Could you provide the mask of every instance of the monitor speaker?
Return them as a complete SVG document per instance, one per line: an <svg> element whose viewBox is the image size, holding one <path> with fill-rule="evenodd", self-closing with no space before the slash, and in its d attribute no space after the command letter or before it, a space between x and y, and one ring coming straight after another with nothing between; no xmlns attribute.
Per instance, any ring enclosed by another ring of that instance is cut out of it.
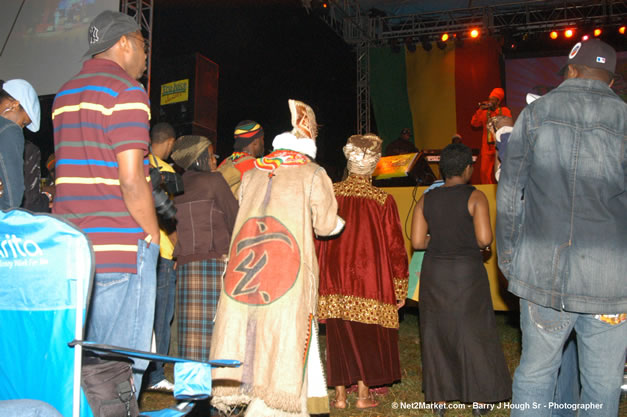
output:
<svg viewBox="0 0 627 417"><path fill-rule="evenodd" d="M178 135L187 134L198 134L208 137L215 145L217 140L217 118L219 66L199 53L179 57L168 57L153 66L151 99L152 123L165 122L172 124Z"/></svg>

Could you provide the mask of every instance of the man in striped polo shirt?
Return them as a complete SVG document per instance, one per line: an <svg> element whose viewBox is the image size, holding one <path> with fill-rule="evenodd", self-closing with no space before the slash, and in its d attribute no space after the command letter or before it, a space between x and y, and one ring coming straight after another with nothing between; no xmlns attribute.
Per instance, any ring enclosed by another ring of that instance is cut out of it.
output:
<svg viewBox="0 0 627 417"><path fill-rule="evenodd" d="M93 20L89 28L89 58L78 75L63 85L55 98L52 111L56 161L56 193L53 212L69 220L85 231L92 243L95 252L96 272L87 322L86 340L149 351L153 325L156 287L156 264L159 253L159 229L148 177L148 161L143 158L148 154L150 113L147 94L138 80L146 70L145 42L138 24L129 16L118 12L104 11ZM133 368L135 386L139 391L142 375L149 361L136 360Z"/></svg>

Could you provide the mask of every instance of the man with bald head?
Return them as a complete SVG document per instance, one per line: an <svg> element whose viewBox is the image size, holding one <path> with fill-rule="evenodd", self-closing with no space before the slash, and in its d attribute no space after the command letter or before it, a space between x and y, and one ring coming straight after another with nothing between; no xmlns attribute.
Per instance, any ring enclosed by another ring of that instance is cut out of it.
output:
<svg viewBox="0 0 627 417"><path fill-rule="evenodd" d="M490 132L487 126L488 121L495 116L505 116L512 117L511 111L500 103L504 100L505 94L503 88L494 88L490 94L488 100L478 103L478 108L473 116L471 120L471 125L476 128L482 128L483 131L480 152L480 183L485 184L495 184L496 182L494 175L494 167L496 158L495 137Z"/></svg>
<svg viewBox="0 0 627 417"><path fill-rule="evenodd" d="M156 264L159 253L160 234L150 185L147 181L149 165L143 161L148 152L150 111L147 93L139 81L146 68L146 44L138 24L129 16L115 11L104 11L91 22L88 33L89 48L86 55L92 57L85 61L79 74L63 85L55 98L52 111L56 161L56 196L53 213L65 218L83 230L91 240L95 254L95 278L86 329L86 340L149 351L153 325L156 287ZM149 361L136 360L133 366L135 387L139 390L142 375Z"/></svg>

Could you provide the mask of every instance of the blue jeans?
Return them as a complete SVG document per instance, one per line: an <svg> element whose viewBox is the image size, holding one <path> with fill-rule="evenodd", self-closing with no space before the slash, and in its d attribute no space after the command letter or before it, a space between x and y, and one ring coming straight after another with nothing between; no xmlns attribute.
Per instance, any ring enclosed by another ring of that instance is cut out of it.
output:
<svg viewBox="0 0 627 417"><path fill-rule="evenodd" d="M521 298L520 305L522 340L523 349L520 363L514 375L511 417L550 416L552 410L564 406L553 401L564 343L573 329L577 335L580 377L582 389L579 401L579 416L617 417L623 369L627 347L627 322L615 325L608 324L594 318L595 315L566 312L540 306Z"/></svg>
<svg viewBox="0 0 627 417"><path fill-rule="evenodd" d="M159 245L152 244L148 247L145 241L139 239L137 257L137 274L123 273L101 273L95 275L87 323L86 340L95 342L150 352L153 326L156 288L156 266L159 253ZM139 391L143 374L150 361L141 359L134 359L133 374L136 390Z"/></svg>
<svg viewBox="0 0 627 417"><path fill-rule="evenodd" d="M168 354L171 331L171 323L174 315L176 286L176 272L174 269L175 261L160 256L157 265L157 284L154 325L157 353L162 354ZM165 378L163 362L153 361L150 365L147 371L147 386L149 387L157 383Z"/></svg>
<svg viewBox="0 0 627 417"><path fill-rule="evenodd" d="M563 350L561 362L557 380L554 402L559 403L573 404L579 403L580 389L577 349L577 345L575 333L573 332L566 341L565 346ZM575 417L577 414L577 410L567 409L557 409L552 410L551 417Z"/></svg>

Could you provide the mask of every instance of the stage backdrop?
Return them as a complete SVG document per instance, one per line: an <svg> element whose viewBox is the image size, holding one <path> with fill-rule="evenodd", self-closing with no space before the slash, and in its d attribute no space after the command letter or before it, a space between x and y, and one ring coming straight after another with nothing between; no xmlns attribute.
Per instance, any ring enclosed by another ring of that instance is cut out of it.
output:
<svg viewBox="0 0 627 417"><path fill-rule="evenodd" d="M499 44L493 38L475 42L465 41L463 47L456 49L453 42L447 43L446 49L441 50L434 44L428 53L418 44L415 52L410 52L405 48L396 54L389 48L373 48L370 52L370 84L372 104L378 133L384 141L384 146L398 137L401 129L405 127L412 127L415 143L418 149L441 149L450 143L452 137L456 132L462 135L464 143L473 148L480 148L482 131L471 127L470 120L477 108L478 101L486 100L491 90L496 87L504 87L506 92L505 104L511 109L515 119L526 105L525 98L527 93L544 94L560 84L563 78L556 73L566 61L566 56L501 60ZM623 75L614 83L613 90L623 98L627 100L627 52L618 52L616 73ZM475 170L471 183L479 183L478 170ZM505 74L505 79L501 80L501 68Z"/></svg>
<svg viewBox="0 0 627 417"><path fill-rule="evenodd" d="M405 127L412 127L416 146L420 149L441 149L451 142L452 137L456 132L462 135L464 143L473 148L480 148L482 131L471 127L470 122L479 102L487 99L491 89L502 86L500 71L500 47L495 39L486 39L474 42L466 41L462 48L456 48L453 42L449 42L444 50L439 49L434 42L430 51L425 51L419 44L413 53L403 48L400 53L394 53L388 48L372 48L370 55L371 68L370 72L371 96L378 132L386 144L398 137L401 129ZM478 182L477 169L471 182Z"/></svg>

